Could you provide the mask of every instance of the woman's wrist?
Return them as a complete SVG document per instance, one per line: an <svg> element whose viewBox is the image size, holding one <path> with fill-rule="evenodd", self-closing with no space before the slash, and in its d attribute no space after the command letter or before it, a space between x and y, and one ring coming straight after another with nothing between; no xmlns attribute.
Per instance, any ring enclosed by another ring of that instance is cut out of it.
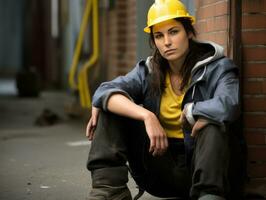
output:
<svg viewBox="0 0 266 200"><path fill-rule="evenodd" d="M146 121L154 117L156 115L154 113L144 108L143 107L143 112L141 114L141 120L145 122Z"/></svg>

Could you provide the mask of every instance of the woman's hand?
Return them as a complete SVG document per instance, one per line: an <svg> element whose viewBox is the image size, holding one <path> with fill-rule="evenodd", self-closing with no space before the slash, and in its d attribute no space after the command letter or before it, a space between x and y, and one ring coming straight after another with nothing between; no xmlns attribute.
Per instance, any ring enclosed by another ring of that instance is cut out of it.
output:
<svg viewBox="0 0 266 200"><path fill-rule="evenodd" d="M99 108L93 107L92 105L92 112L91 117L87 125L86 131L86 135L90 141L91 140L93 139L95 129L97 125L98 118L99 112Z"/></svg>
<svg viewBox="0 0 266 200"><path fill-rule="evenodd" d="M149 152L154 156L162 155L167 149L168 145L168 142L166 134L155 114L151 112L148 112L144 118L144 122L146 130L147 133L150 140L150 145Z"/></svg>
<svg viewBox="0 0 266 200"><path fill-rule="evenodd" d="M191 126L188 121L186 117L185 110L181 113L180 120L181 123L183 128L187 130L191 130L191 137L195 137L201 129L205 127L205 126L209 124L209 121L207 119L203 118L198 118L198 119L192 127Z"/></svg>
<svg viewBox="0 0 266 200"><path fill-rule="evenodd" d="M194 137L197 135L199 131L207 125L209 124L209 121L207 119L203 118L198 118L198 119L194 125L192 129L192 131L191 136Z"/></svg>

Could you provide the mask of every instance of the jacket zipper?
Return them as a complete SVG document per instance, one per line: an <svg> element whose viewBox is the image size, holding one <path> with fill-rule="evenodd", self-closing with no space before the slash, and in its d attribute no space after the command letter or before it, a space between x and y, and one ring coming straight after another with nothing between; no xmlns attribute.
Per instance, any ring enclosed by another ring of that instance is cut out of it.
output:
<svg viewBox="0 0 266 200"><path fill-rule="evenodd" d="M202 81L205 81L202 79L206 72L207 66L207 65L204 66L204 70L202 74L203 75L199 75L201 76L194 82L190 85L185 94L183 100L181 104L183 108L183 102L186 97L188 95L189 89L190 91L193 86L192 97L191 99L193 100L195 92L196 87L196 83L197 84Z"/></svg>

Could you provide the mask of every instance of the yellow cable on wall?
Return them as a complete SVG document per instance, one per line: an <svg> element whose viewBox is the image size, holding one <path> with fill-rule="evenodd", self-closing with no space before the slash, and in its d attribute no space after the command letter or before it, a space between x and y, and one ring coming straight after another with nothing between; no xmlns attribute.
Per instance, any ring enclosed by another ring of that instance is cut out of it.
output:
<svg viewBox="0 0 266 200"><path fill-rule="evenodd" d="M91 107L91 99L89 86L88 81L88 72L90 68L94 65L97 60L99 56L99 52L98 27L98 0L92 0L92 36L93 40L92 43L93 49L92 54L88 61L83 65L79 73L79 81L80 79L79 86L80 100L82 107L86 107L87 108Z"/></svg>

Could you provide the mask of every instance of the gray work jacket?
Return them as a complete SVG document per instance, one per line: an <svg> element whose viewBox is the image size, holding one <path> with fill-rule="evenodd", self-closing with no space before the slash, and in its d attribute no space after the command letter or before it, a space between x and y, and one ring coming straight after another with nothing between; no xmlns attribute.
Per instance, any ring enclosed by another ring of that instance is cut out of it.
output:
<svg viewBox="0 0 266 200"><path fill-rule="evenodd" d="M193 125L198 117L204 117L224 127L225 125L234 121L239 117L239 90L238 69L232 61L224 56L222 47L212 42L198 42L201 44L213 49L214 54L207 58L196 63L192 70L190 84L185 94L182 104L182 109L187 108L187 118L190 124ZM150 87L150 76L152 72L150 58L149 56L146 61L142 60L127 74L125 76L121 76L111 81L102 83L96 91L93 97L93 106L107 110L107 103L109 98L112 94L119 93L124 95L133 101L137 104L142 104L144 107L153 112L158 116L159 116L161 95L154 97L148 94Z"/></svg>

